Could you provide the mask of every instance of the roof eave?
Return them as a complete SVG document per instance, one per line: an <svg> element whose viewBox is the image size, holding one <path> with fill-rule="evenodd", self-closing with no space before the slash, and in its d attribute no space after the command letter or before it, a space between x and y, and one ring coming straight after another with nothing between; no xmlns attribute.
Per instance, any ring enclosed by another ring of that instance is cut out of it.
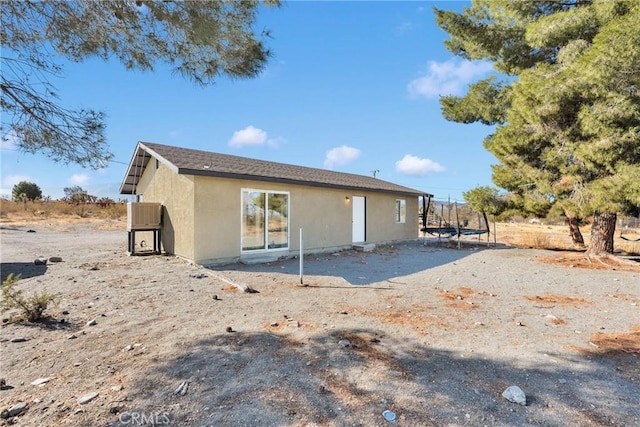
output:
<svg viewBox="0 0 640 427"><path fill-rule="evenodd" d="M241 179L267 182L291 184L306 186L338 189L366 191L386 193L401 194L415 196L422 196L429 193L414 190L388 189L358 186L343 185L318 182L317 181L297 180L285 178L271 177L257 175L243 174L205 170L182 168L178 168L178 174L205 176L234 179Z"/></svg>

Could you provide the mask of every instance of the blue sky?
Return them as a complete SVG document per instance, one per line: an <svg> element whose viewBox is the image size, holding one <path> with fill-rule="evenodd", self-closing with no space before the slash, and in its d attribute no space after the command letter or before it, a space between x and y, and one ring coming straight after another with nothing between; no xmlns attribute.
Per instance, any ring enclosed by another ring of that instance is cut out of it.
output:
<svg viewBox="0 0 640 427"><path fill-rule="evenodd" d="M435 194L440 199L462 200L462 193L480 185L491 185L491 166L497 160L481 146L483 138L494 130L488 126L451 123L442 118L438 96L446 94L464 94L467 84L492 74L490 63L462 61L446 51L443 42L448 36L436 26L432 7L460 10L468 2L293 2L260 12L257 28L270 28L273 37L268 43L274 56L258 78L247 80L220 79L215 85L201 89L160 64L154 72L129 72L120 63L95 60L65 64L65 78L50 81L58 90L60 104L74 108L82 106L106 112L106 136L115 161L100 171L54 162L43 155L27 154L16 150L10 140L2 145L0 193L10 196L13 185L22 180L38 183L44 195L56 199L64 196L63 188L78 185L94 196L126 199L117 193L138 140L365 175L375 174L378 178Z"/></svg>

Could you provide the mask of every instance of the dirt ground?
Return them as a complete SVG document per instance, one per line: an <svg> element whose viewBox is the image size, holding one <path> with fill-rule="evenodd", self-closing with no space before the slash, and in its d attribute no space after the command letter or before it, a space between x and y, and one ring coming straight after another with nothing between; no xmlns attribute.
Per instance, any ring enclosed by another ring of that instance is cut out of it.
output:
<svg viewBox="0 0 640 427"><path fill-rule="evenodd" d="M16 417L0 420L0 425L43 426L353 426L566 426L640 426L640 268L624 263L589 268L573 259L575 253L468 244L448 247L432 239L379 247L372 253L348 251L304 257L304 287L300 283L298 259L259 265L230 265L208 269L170 256L126 256L126 233L121 222L95 223L19 226L3 225L0 231L2 275L22 273L19 287L28 293L45 289L62 297L47 322L37 324L4 322L0 329L1 369L0 411L24 401L28 406ZM526 406L507 401L501 393L513 384L526 393ZM62 257L62 262L33 265L37 257ZM79 400L91 393L96 397L83 405ZM241 287L251 287L256 293L241 292Z"/></svg>

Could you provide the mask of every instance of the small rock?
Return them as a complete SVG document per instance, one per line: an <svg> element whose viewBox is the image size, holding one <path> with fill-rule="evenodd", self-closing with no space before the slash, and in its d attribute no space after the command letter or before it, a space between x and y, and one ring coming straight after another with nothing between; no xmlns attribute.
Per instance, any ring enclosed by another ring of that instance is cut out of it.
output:
<svg viewBox="0 0 640 427"><path fill-rule="evenodd" d="M189 385L188 381L183 381L174 392L174 394L179 395L184 395L187 393L188 389L188 385Z"/></svg>
<svg viewBox="0 0 640 427"><path fill-rule="evenodd" d="M49 258L49 262L56 263L62 262L62 258L60 257L54 256Z"/></svg>
<svg viewBox="0 0 640 427"><path fill-rule="evenodd" d="M31 382L31 385L37 386L42 385L50 381L50 378L48 377L44 378L39 378Z"/></svg>
<svg viewBox="0 0 640 427"><path fill-rule="evenodd" d="M351 344L350 341L346 339L343 339L339 341L338 344L344 347L348 347L352 345Z"/></svg>
<svg viewBox="0 0 640 427"><path fill-rule="evenodd" d="M121 391L123 390L123 386L122 385L118 385L116 386L112 386L111 389L113 391Z"/></svg>
<svg viewBox="0 0 640 427"><path fill-rule="evenodd" d="M233 328L231 326L227 326L226 328L226 332L230 333L234 332Z"/></svg>
<svg viewBox="0 0 640 427"><path fill-rule="evenodd" d="M26 342L27 340L27 338L23 337L15 337L10 340L10 342L15 343Z"/></svg>
<svg viewBox="0 0 640 427"><path fill-rule="evenodd" d="M270 325L271 327L275 327L279 326L279 323L277 322L274 322L270 323Z"/></svg>
<svg viewBox="0 0 640 427"><path fill-rule="evenodd" d="M86 325L89 326L95 326L97 323L95 319L91 319L93 320L88 321Z"/></svg>
<svg viewBox="0 0 640 427"><path fill-rule="evenodd" d="M99 393L97 392L92 392L85 395L78 399L78 403L81 404L86 404L90 402L97 397L98 397Z"/></svg>
<svg viewBox="0 0 640 427"><path fill-rule="evenodd" d="M70 334L72 335L68 335L67 338L68 339L75 339L78 337L74 334Z"/></svg>
<svg viewBox="0 0 640 427"><path fill-rule="evenodd" d="M128 345L121 351L125 352L133 350L134 347L132 345Z"/></svg>
<svg viewBox="0 0 640 427"><path fill-rule="evenodd" d="M509 401L515 403L525 406L526 404L526 396L524 392L517 386L509 386L502 394L503 397Z"/></svg>
<svg viewBox="0 0 640 427"><path fill-rule="evenodd" d="M61 313L64 315L69 315L69 311L65 310Z"/></svg>
<svg viewBox="0 0 640 427"><path fill-rule="evenodd" d="M30 233L35 233L36 231L32 229L29 229L25 232Z"/></svg>
<svg viewBox="0 0 640 427"><path fill-rule="evenodd" d="M395 413L389 410L385 410L382 414L384 418L388 421L394 424L397 418L397 417Z"/></svg>
<svg viewBox="0 0 640 427"><path fill-rule="evenodd" d="M220 299L217 294L214 294L212 298L214 299L212 300L220 300Z"/></svg>
<svg viewBox="0 0 640 427"><path fill-rule="evenodd" d="M37 258L34 260L34 264L37 265L46 265L47 263L47 259L45 258Z"/></svg>
<svg viewBox="0 0 640 427"><path fill-rule="evenodd" d="M19 402L11 407L8 411L8 418L13 417L18 415L28 408L28 404L25 402Z"/></svg>

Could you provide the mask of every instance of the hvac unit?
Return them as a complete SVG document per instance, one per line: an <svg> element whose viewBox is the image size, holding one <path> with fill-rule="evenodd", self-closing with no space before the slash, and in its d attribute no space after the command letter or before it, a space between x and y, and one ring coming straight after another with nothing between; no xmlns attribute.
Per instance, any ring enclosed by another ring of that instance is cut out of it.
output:
<svg viewBox="0 0 640 427"><path fill-rule="evenodd" d="M146 230L161 229L161 218L162 206L160 203L142 202L131 202L127 204L127 231L138 230Z"/></svg>

